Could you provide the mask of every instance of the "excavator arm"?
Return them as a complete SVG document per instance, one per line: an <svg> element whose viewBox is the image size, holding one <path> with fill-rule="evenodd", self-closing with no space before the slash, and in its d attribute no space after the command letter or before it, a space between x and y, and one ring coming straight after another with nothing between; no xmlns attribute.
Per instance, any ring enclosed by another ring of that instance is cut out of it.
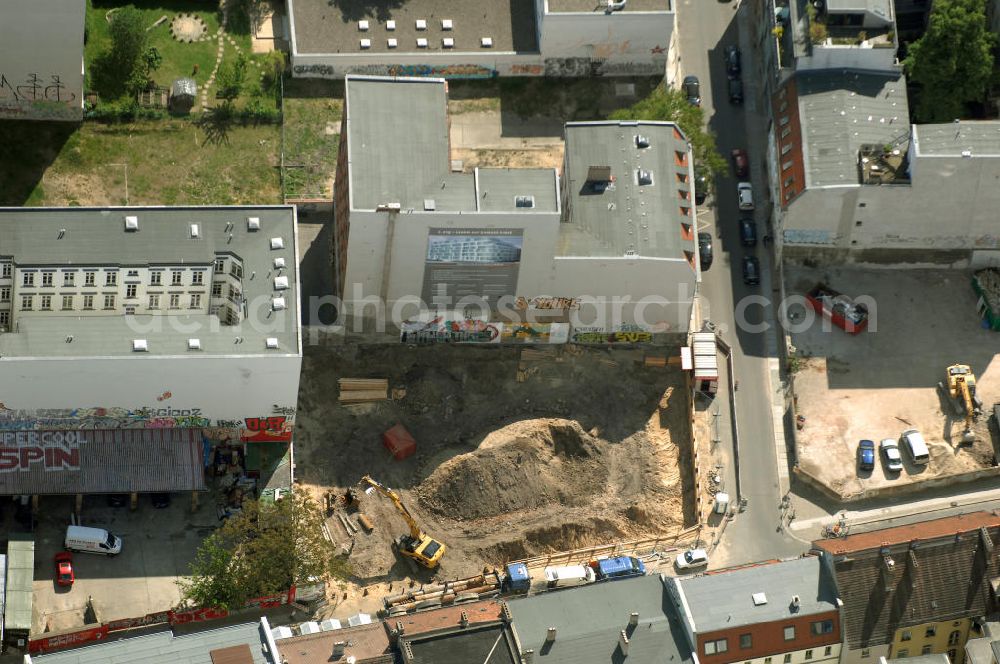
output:
<svg viewBox="0 0 1000 664"><path fill-rule="evenodd" d="M362 478L362 482L366 483L372 487L377 491L391 500L406 522L409 528L411 537L417 540L421 540L425 535L406 507L397 493L383 484L367 475Z"/></svg>

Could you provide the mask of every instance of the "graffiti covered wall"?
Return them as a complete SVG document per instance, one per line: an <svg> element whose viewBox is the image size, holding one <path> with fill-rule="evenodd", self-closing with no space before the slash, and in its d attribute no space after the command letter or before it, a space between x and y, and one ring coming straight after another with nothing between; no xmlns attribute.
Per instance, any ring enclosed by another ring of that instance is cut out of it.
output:
<svg viewBox="0 0 1000 664"><path fill-rule="evenodd" d="M0 25L0 118L11 119L80 121L83 113L83 57L86 0L4 0Z"/></svg>

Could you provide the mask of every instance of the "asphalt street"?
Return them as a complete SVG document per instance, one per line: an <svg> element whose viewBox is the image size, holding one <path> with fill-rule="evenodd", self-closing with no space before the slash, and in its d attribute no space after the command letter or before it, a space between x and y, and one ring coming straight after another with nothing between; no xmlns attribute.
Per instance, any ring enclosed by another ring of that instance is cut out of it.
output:
<svg viewBox="0 0 1000 664"><path fill-rule="evenodd" d="M742 497L748 500L747 508L729 524L715 553L712 567L735 565L754 561L799 555L809 547L804 541L793 537L781 523L781 495L777 478L771 406L767 384L768 358L776 353L774 340L757 328L768 320L774 309L754 304L743 309L751 295L771 299L772 293L768 259L761 244L754 248L740 246L737 223L740 216L736 199L736 179L731 172L715 181L715 192L699 210L699 230L713 233L715 257L711 269L704 273L701 290L703 317L715 323L725 340L733 346L737 412L739 423L739 450ZM680 0L678 11L682 76L694 74L701 80L702 104L709 130L715 134L720 152L728 158L731 149L740 147L748 150L755 189L758 238L768 233L761 203L766 191L764 180L764 136L748 137L746 113L757 112L746 79L747 106L737 106L728 102L727 79L722 50L728 45L739 43L736 2L721 2L717 0ZM742 281L741 260L745 252L757 254L763 273L760 286L746 286ZM711 408L719 407L723 422L729 422L729 405L721 393ZM751 66L752 53L744 53L743 77L752 76L756 68ZM727 426L722 427L722 445L732 445ZM740 317L746 324L735 324Z"/></svg>

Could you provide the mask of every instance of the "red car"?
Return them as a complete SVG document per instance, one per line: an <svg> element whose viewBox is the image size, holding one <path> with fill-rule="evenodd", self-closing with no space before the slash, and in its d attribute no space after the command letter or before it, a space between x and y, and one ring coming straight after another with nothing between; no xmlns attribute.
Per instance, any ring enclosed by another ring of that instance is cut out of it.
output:
<svg viewBox="0 0 1000 664"><path fill-rule="evenodd" d="M731 155L736 176L740 178L744 178L748 177L749 167L748 157L746 151L740 148L736 148L731 151Z"/></svg>
<svg viewBox="0 0 1000 664"><path fill-rule="evenodd" d="M56 572L55 581L60 586L72 586L75 580L75 577L72 564L72 554L68 552L60 552L54 555L54 560Z"/></svg>

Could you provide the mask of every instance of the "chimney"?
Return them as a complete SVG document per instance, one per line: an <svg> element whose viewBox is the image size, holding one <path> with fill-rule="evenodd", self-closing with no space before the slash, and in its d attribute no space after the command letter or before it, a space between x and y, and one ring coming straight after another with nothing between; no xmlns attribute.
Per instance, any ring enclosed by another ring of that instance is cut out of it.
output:
<svg viewBox="0 0 1000 664"><path fill-rule="evenodd" d="M332 659L334 660L338 660L344 656L346 650L347 642L343 641L338 641L333 644Z"/></svg>
<svg viewBox="0 0 1000 664"><path fill-rule="evenodd" d="M553 643L556 638L556 631L557 633L556 627L548 627L546 635L546 640L545 638L546 643Z"/></svg>
<svg viewBox="0 0 1000 664"><path fill-rule="evenodd" d="M629 618L628 625L631 627L635 627L638 625L639 617L639 612L631 612Z"/></svg>
<svg viewBox="0 0 1000 664"><path fill-rule="evenodd" d="M534 649L528 649L521 653L522 657L523 664L533 664L534 654Z"/></svg>
<svg viewBox="0 0 1000 664"><path fill-rule="evenodd" d="M619 644L618 644L623 656L627 657L628 653L629 643L629 639L625 631L621 629L619 636Z"/></svg>
<svg viewBox="0 0 1000 664"><path fill-rule="evenodd" d="M460 622L461 627L465 628L469 626L469 620L468 615L466 611L462 611L461 615Z"/></svg>
<svg viewBox="0 0 1000 664"><path fill-rule="evenodd" d="M792 595L790 607L792 612L797 612L800 606L800 595Z"/></svg>

